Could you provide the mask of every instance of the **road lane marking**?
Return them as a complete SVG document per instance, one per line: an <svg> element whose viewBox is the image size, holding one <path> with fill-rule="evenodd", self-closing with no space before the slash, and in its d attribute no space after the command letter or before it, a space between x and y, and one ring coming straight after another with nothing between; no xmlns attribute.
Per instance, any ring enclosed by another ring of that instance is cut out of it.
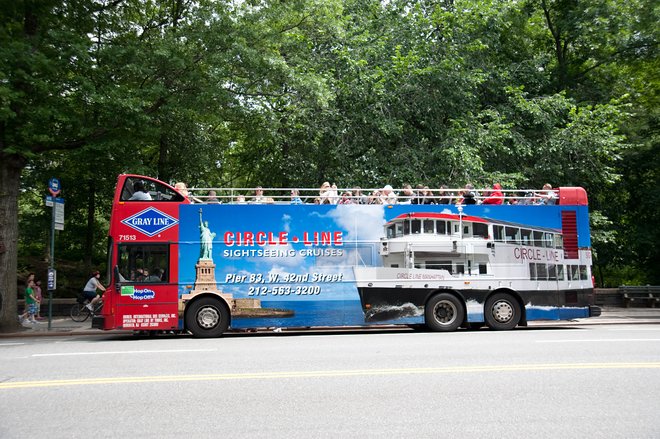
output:
<svg viewBox="0 0 660 439"><path fill-rule="evenodd" d="M643 327L645 328L637 327L625 327L623 328L607 328L608 331L657 331L655 332L660 331L660 327Z"/></svg>
<svg viewBox="0 0 660 439"><path fill-rule="evenodd" d="M604 369L660 369L660 362L638 362L636 363L576 363L554 364L502 365L476 366L463 366L428 368L374 369L314 371L294 371L239 373L187 375L120 377L90 378L59 380L21 381L0 383L0 390L34 388L113 384L142 383L192 382L198 381L230 381L315 378L332 378L370 376L410 375L433 374L452 374L490 372L521 372Z"/></svg>
<svg viewBox="0 0 660 439"><path fill-rule="evenodd" d="M15 342L16 343L11 342L9 343L0 343L0 346L12 346L25 345L25 343Z"/></svg>
<svg viewBox="0 0 660 439"><path fill-rule="evenodd" d="M68 356L104 355L136 354L167 353L179 353L202 352L214 352L218 349L183 349L177 350L171 349L173 350L151 350L129 351L119 351L77 352L50 353L44 354L32 354L31 357L45 357Z"/></svg>
<svg viewBox="0 0 660 439"><path fill-rule="evenodd" d="M641 339L637 339L627 338L617 339L611 338L613 339L568 339L546 340L536 340L536 343L581 343L588 342L586 343L599 342L655 342L660 341L660 339L649 339L645 338Z"/></svg>

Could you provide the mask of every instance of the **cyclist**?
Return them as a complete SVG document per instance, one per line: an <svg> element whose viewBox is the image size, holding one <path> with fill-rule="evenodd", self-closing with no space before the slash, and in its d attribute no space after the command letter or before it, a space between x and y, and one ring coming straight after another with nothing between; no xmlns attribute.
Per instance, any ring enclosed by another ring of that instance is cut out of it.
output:
<svg viewBox="0 0 660 439"><path fill-rule="evenodd" d="M100 276L100 272L98 270L93 272L90 278L86 284L83 291L83 295L85 299L90 302L86 306L92 314L96 303L101 300L101 296L97 293L97 289L104 292L106 289L99 280Z"/></svg>

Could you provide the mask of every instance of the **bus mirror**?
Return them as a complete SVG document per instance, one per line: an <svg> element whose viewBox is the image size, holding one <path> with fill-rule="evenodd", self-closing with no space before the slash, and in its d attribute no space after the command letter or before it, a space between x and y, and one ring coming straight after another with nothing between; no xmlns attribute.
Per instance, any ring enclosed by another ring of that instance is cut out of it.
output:
<svg viewBox="0 0 660 439"><path fill-rule="evenodd" d="M114 266L113 275L113 279L116 293L120 291L120 284L122 277L120 274L119 270L117 265Z"/></svg>

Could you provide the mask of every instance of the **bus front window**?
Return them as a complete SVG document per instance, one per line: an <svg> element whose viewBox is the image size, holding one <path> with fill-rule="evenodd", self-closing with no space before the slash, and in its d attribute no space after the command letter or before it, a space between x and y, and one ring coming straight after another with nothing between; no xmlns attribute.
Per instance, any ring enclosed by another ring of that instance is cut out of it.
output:
<svg viewBox="0 0 660 439"><path fill-rule="evenodd" d="M118 247L118 267L120 278L123 282L133 283L134 282L142 282L159 283L168 281L169 271L169 255L168 246L163 244L120 244Z"/></svg>

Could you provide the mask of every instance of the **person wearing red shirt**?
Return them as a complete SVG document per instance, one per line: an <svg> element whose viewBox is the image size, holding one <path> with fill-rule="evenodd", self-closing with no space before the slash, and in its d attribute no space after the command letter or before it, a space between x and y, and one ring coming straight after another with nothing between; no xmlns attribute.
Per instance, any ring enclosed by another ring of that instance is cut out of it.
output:
<svg viewBox="0 0 660 439"><path fill-rule="evenodd" d="M503 204L504 196L501 190L501 186L498 182L493 185L493 190L491 191L489 196L483 200L482 204L499 205Z"/></svg>

